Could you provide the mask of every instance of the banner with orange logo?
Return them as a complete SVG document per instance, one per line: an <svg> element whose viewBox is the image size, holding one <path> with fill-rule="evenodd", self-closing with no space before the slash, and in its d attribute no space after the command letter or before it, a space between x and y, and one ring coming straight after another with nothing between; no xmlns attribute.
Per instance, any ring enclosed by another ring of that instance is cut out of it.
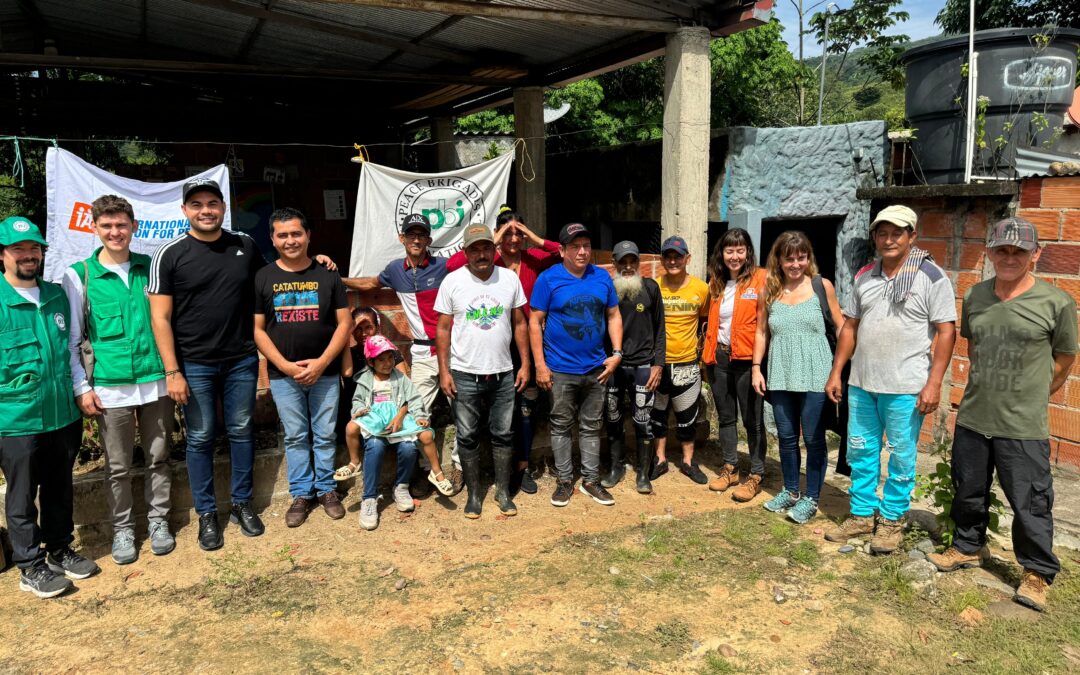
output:
<svg viewBox="0 0 1080 675"><path fill-rule="evenodd" d="M367 162L363 163L357 195L350 272L351 277L376 276L385 268L388 262L404 255L403 248L399 240L400 226L406 216L416 213L427 217L432 229L430 250L433 255L448 257L462 249L462 236L466 226L480 221L494 230L500 206L505 202L514 156L512 152L478 164L448 172L429 174L413 173Z"/></svg>
<svg viewBox="0 0 1080 675"><path fill-rule="evenodd" d="M46 167L47 197L47 239L49 246L43 277L59 283L67 266L86 258L101 244L94 231L90 204L99 196L112 194L124 197L132 204L136 219L136 225L131 244L132 251L151 255L163 244L187 231L189 226L180 209L182 184L192 178L166 183L150 183L117 176L86 162L72 153L54 147L47 150ZM230 194L228 171L226 165L219 165L196 175L217 180L227 198ZM231 229L231 213L227 208L223 227Z"/></svg>

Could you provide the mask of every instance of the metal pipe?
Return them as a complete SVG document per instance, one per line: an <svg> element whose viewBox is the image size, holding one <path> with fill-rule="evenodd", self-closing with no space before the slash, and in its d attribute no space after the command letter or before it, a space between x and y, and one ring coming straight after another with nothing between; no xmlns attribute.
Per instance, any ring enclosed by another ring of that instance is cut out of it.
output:
<svg viewBox="0 0 1080 675"><path fill-rule="evenodd" d="M822 121L823 99L824 94L825 74L826 61L828 44L828 36L831 14L830 10L838 6L834 3L829 3L825 9L825 21L824 36L822 52L821 68L817 117L817 126L821 126Z"/></svg>
<svg viewBox="0 0 1080 675"><path fill-rule="evenodd" d="M976 107L976 65L977 55L974 50L975 14L975 0L969 0L968 80L967 95L967 124L965 142L966 149L964 183L970 184L972 177L974 154L975 115Z"/></svg>

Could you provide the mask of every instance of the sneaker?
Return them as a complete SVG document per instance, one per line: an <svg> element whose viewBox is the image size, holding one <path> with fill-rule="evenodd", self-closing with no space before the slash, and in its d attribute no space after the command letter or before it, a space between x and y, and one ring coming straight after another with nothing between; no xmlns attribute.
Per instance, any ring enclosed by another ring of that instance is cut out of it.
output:
<svg viewBox="0 0 1080 675"><path fill-rule="evenodd" d="M927 555L926 559L933 564L941 572L951 572L960 569L978 567L982 566L982 559L981 550L975 553L965 553L961 551L955 546L951 546L942 553L932 553Z"/></svg>
<svg viewBox="0 0 1080 675"><path fill-rule="evenodd" d="M532 475L531 468L525 468L518 472L520 475L519 490L527 494L536 494L538 490L538 486L533 476Z"/></svg>
<svg viewBox="0 0 1080 675"><path fill-rule="evenodd" d="M871 541L871 552L875 554L889 554L895 551L900 545L903 535L904 524L902 520L891 520L883 518L879 518L874 535Z"/></svg>
<svg viewBox="0 0 1080 675"><path fill-rule="evenodd" d="M374 498L367 498L362 500L359 518L359 522L361 527L366 530L373 530L377 528L379 520L379 516L377 508L377 500Z"/></svg>
<svg viewBox="0 0 1080 675"><path fill-rule="evenodd" d="M111 550L111 555L114 562L119 565L123 565L132 563L136 561L138 557L138 551L135 545L135 538L133 529L123 528L115 530Z"/></svg>
<svg viewBox="0 0 1080 675"><path fill-rule="evenodd" d="M764 503L763 506L766 510L777 513L784 513L798 502L799 494L790 492L784 489L770 500Z"/></svg>
<svg viewBox="0 0 1080 675"><path fill-rule="evenodd" d="M59 550L47 553L46 562L50 570L58 574L62 574L71 579L85 579L101 571L99 566L92 561L86 559L76 553L67 545Z"/></svg>
<svg viewBox="0 0 1080 675"><path fill-rule="evenodd" d="M564 481L559 479L556 488L551 498L551 504L557 507L562 507L568 505L573 493L573 481Z"/></svg>
<svg viewBox="0 0 1080 675"><path fill-rule="evenodd" d="M805 524L816 515L818 508L817 501L808 497L802 496L795 505L788 510L787 515L789 519L799 524Z"/></svg>
<svg viewBox="0 0 1080 675"><path fill-rule="evenodd" d="M47 565L38 563L32 567L21 571L19 587L21 591L31 592L39 598L52 598L74 588L73 583L63 576L52 571Z"/></svg>
<svg viewBox="0 0 1080 675"><path fill-rule="evenodd" d="M684 463L680 466L680 472L698 484L706 485L709 481L708 477L702 472L698 464L694 462Z"/></svg>
<svg viewBox="0 0 1080 675"><path fill-rule="evenodd" d="M443 478L439 479L433 470L430 470L427 477L428 481L444 496L451 496L453 493L453 485L451 481L447 479L445 473L442 474Z"/></svg>
<svg viewBox="0 0 1080 675"><path fill-rule="evenodd" d="M402 512L410 512L414 510L415 506L412 495L410 493L409 485L402 483L395 486L393 492L393 496L395 504L398 510Z"/></svg>
<svg viewBox="0 0 1080 675"><path fill-rule="evenodd" d="M1036 572L1024 569L1021 583L1014 596L1015 601L1025 606L1038 611L1044 611L1046 604L1046 593L1049 585L1044 577Z"/></svg>
<svg viewBox="0 0 1080 675"><path fill-rule="evenodd" d="M149 526L149 534L151 545L151 552L155 555L165 555L173 551L175 547L175 539L169 529L167 521L150 521Z"/></svg>
<svg viewBox="0 0 1080 675"><path fill-rule="evenodd" d="M198 543L200 548L205 551L210 551L218 549L223 546L223 536L216 511L212 512L204 513L199 516L198 535Z"/></svg>
<svg viewBox="0 0 1080 675"><path fill-rule="evenodd" d="M339 496L334 489L317 497L317 501L321 504L327 516L334 520L342 519L345 515L345 509L340 500Z"/></svg>
<svg viewBox="0 0 1080 675"><path fill-rule="evenodd" d="M287 527L292 528L298 527L305 522L312 507L312 501L304 497L295 497L292 503L285 513L285 523Z"/></svg>
<svg viewBox="0 0 1080 675"><path fill-rule="evenodd" d="M736 467L730 464L725 464L717 477L712 480L709 484L710 491L723 492L739 481L739 473Z"/></svg>
<svg viewBox="0 0 1080 675"><path fill-rule="evenodd" d="M590 497L598 503L607 506L614 505L615 501L607 490L598 482L582 482L579 488L580 492Z"/></svg>
<svg viewBox="0 0 1080 675"><path fill-rule="evenodd" d="M827 541L833 542L844 543L853 538L860 538L866 535L873 535L875 528L875 521L873 516L857 516L852 514L848 516L846 520L841 523L830 528L825 532L824 537Z"/></svg>
<svg viewBox="0 0 1080 675"><path fill-rule="evenodd" d="M763 476L759 474L751 474L747 479L732 491L732 499L737 502L748 502L755 498L762 490L761 484L763 480Z"/></svg>
<svg viewBox="0 0 1080 675"><path fill-rule="evenodd" d="M233 503L230 514L230 523L239 524L243 535L250 537L260 536L264 533L265 528L260 518L254 511L250 502L241 502L237 503Z"/></svg>

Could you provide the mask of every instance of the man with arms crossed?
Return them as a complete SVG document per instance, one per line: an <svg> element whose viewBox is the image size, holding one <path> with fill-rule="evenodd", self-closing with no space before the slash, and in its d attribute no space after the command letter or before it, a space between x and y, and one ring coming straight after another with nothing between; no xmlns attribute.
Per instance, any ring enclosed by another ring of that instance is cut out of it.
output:
<svg viewBox="0 0 1080 675"><path fill-rule="evenodd" d="M517 511L510 494L513 448L512 424L516 391L528 385L531 368L526 324L523 311L526 299L519 277L508 269L494 266L495 246L491 230L483 224L473 224L466 229L463 240L467 266L448 275L441 287L435 303L435 311L439 314L437 340L441 388L453 405L457 432L456 436L468 497L464 512L467 518L479 518L482 507L479 494L479 458L480 424L486 413L490 432L495 474L495 498L503 515L516 515ZM510 350L511 342L515 343L522 363L515 375Z"/></svg>
<svg viewBox="0 0 1080 675"><path fill-rule="evenodd" d="M153 336L149 301L146 294L151 260L149 256L129 251L136 223L131 204L121 197L106 194L93 202L90 209L95 229L102 244L90 257L66 269L62 283L70 305L70 361L78 406L86 416L99 418L107 464L107 499L113 522L112 558L116 564L128 564L137 560L131 477L136 426L139 432L146 460L143 490L148 509L148 530L152 554L161 556L175 549L175 540L169 529L168 517L171 506L171 468L169 464L169 439L174 426L175 404L168 395L162 362ZM93 383L89 379L82 363L80 343L88 335L94 354Z"/></svg>
<svg viewBox="0 0 1080 675"><path fill-rule="evenodd" d="M1045 608L1047 588L1061 568L1053 550L1053 490L1050 460L1048 413L1049 397L1065 384L1077 353L1076 301L1065 291L1034 277L1031 271L1040 254L1036 227L1022 218L1007 218L992 227L986 257L993 263L995 276L968 289L962 305L961 336L969 340L970 373L958 413L952 451L952 475L955 491L949 517L957 524L952 546L941 554L930 554L927 559L944 572L981 565L989 518L989 497L995 468L1014 515L1012 538L1017 561L1025 570L1014 600L1040 611Z"/></svg>
<svg viewBox="0 0 1080 675"><path fill-rule="evenodd" d="M67 578L84 579L100 571L99 567L69 548L74 539L72 470L82 437L82 421L73 395L68 346L69 306L62 288L37 276L47 244L35 224L17 215L0 222L0 252L4 269L0 282L0 467L6 480L5 515L15 563L20 570L19 588L42 598L54 597L74 587Z"/></svg>
<svg viewBox="0 0 1080 675"><path fill-rule="evenodd" d="M839 403L842 389L841 371L851 358L848 458L851 465L850 518L826 532L825 538L837 542L872 534L871 551L877 554L889 554L899 547L915 481L917 442L924 415L937 410L943 377L954 349L956 313L954 291L949 279L924 251L914 246L917 216L910 208L897 205L884 208L871 224L870 235L881 258L857 272L850 304L844 312L847 317L840 334L833 366L824 391L834 403ZM883 434L887 436L890 454L882 498L877 497Z"/></svg>
<svg viewBox="0 0 1080 675"><path fill-rule="evenodd" d="M337 495L334 468L336 449L335 424L339 399L340 354L347 342L353 324L341 276L317 264L308 255L311 230L304 215L296 209L284 208L275 211L270 218L272 242L280 257L276 262L265 266L255 276L254 340L259 350L267 359L271 391L283 426L289 488L293 501L285 515L286 526L301 526L317 501L331 519L343 519L345 510Z"/></svg>
<svg viewBox="0 0 1080 675"><path fill-rule="evenodd" d="M599 434L602 421L606 384L620 363L622 355L622 324L616 292L610 276L606 271L591 264L591 240L589 231L581 223L569 223L561 229L559 240L563 263L542 273L535 284L531 301L530 338L538 387L551 392L553 402L550 417L551 439L557 474L557 485L551 499L553 506L567 506L573 493L572 428L574 417L578 418L583 481L579 490L602 505L613 505L615 501L599 481ZM610 338L612 357L606 357L604 335Z"/></svg>

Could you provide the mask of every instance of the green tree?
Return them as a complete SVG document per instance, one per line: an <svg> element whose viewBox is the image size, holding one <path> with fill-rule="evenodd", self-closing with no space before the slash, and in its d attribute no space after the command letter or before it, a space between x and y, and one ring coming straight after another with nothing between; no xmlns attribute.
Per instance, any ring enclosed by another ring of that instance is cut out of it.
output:
<svg viewBox="0 0 1080 675"><path fill-rule="evenodd" d="M712 125L716 127L739 126L788 126L800 123L798 103L798 82L812 80L812 70L795 59L782 39L782 25L774 18L768 24L727 37L713 40L710 46L710 55L712 75Z"/></svg>
<svg viewBox="0 0 1080 675"><path fill-rule="evenodd" d="M1080 4L1074 0L975 0L975 30L1012 27L1016 28L1071 27L1080 29ZM969 0L948 0L934 21L948 34L962 34L967 32L969 27Z"/></svg>

